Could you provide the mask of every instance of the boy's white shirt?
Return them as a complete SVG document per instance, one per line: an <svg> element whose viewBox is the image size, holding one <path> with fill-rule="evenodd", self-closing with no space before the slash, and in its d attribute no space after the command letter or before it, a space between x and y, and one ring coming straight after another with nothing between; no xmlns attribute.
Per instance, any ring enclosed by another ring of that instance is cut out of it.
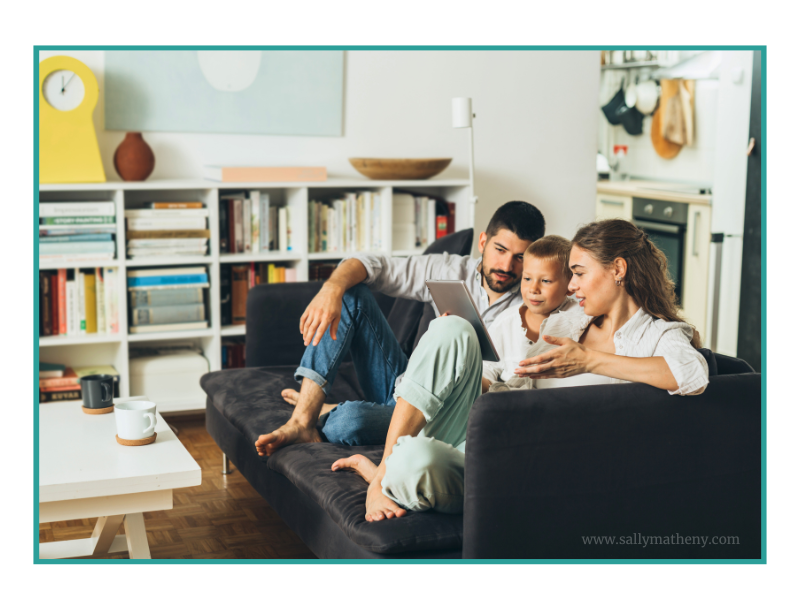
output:
<svg viewBox="0 0 800 600"><path fill-rule="evenodd" d="M527 329L520 313L524 303L510 307L498 316L488 329L489 334L496 349L501 359L499 362L483 361L483 377L493 382L506 382L515 376L514 370L519 366L519 362L528 356L530 351L543 345L550 346L540 339L535 343L527 338ZM544 331L549 318L560 312L583 311L577 300L568 296L557 309L544 319L540 327L540 336ZM524 377L524 382L534 381ZM538 350L534 356L543 352Z"/></svg>

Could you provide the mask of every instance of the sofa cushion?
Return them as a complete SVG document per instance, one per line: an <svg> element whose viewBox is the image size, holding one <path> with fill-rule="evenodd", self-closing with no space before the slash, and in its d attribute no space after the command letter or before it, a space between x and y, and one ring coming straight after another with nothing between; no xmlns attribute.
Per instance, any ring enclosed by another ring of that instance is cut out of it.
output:
<svg viewBox="0 0 800 600"><path fill-rule="evenodd" d="M365 521L366 483L354 472L332 472L329 467L338 459L357 453L363 454L377 463L381 458L384 446L347 447L326 443L314 444L299 444L280 449L269 458L262 458L267 467L281 474L319 505L353 542L373 552L387 554L411 551L458 549L462 543L462 515L447 515L429 512L411 513L401 518L372 523ZM253 446L260 435L276 430L290 418L293 407L280 398L280 391L286 387L299 388L293 377L294 367L263 367L218 371L204 375L200 382L215 407ZM328 399L337 402L363 398L352 363L343 363Z"/></svg>

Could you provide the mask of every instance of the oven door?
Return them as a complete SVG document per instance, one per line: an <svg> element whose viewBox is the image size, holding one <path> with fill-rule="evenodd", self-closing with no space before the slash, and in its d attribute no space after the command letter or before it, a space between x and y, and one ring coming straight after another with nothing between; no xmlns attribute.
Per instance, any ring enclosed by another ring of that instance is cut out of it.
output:
<svg viewBox="0 0 800 600"><path fill-rule="evenodd" d="M681 225L662 223L638 218L633 220L634 224L645 232L653 243L666 255L668 268L671 277L675 284L675 288L678 304L682 304L684 250L686 227Z"/></svg>

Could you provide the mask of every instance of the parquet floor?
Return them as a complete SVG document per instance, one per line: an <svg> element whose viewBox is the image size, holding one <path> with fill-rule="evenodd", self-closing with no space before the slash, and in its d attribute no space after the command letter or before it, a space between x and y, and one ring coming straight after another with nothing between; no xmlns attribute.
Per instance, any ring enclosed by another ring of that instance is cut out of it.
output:
<svg viewBox="0 0 800 600"><path fill-rule="evenodd" d="M152 559L312 559L316 558L295 533L288 528L269 505L250 485L233 464L231 475L221 474L222 453L205 428L203 415L194 417L175 417L165 419L178 429L178 437L202 469L202 485L175 490L173 494L173 510L145 512L144 519ZM92 518L39 524L39 542L59 541L90 537L96 521ZM127 551L96 557L107 559L128 559ZM119 535L125 531L121 525Z"/></svg>

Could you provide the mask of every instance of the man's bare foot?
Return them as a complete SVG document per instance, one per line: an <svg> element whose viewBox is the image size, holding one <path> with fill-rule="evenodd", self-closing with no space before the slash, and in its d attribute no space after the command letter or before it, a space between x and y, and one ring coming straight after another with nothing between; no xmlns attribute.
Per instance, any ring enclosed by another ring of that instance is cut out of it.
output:
<svg viewBox="0 0 800 600"><path fill-rule="evenodd" d="M290 388L288 388L281 391L281 395L284 400L291 405L296 406L300 396L299 392ZM320 416L325 414L329 412L334 408L335 408L336 404L323 404L320 412Z"/></svg>
<svg viewBox="0 0 800 600"><path fill-rule="evenodd" d="M400 507L393 501L383 494L380 484L371 484L367 494L366 507L366 513L365 517L368 522L380 521L397 517L401 517L407 514L406 510Z"/></svg>
<svg viewBox="0 0 800 600"><path fill-rule="evenodd" d="M255 444L259 456L271 456L278 448L288 445L298 443L313 443L322 441L319 434L314 426L304 427L293 421L290 421L271 433L261 435L258 439Z"/></svg>
<svg viewBox="0 0 800 600"><path fill-rule="evenodd" d="M361 454L357 454L346 458L340 459L334 462L331 468L332 471L347 470L354 471L360 475L367 483L371 483L377 471L377 466L370 460Z"/></svg>

